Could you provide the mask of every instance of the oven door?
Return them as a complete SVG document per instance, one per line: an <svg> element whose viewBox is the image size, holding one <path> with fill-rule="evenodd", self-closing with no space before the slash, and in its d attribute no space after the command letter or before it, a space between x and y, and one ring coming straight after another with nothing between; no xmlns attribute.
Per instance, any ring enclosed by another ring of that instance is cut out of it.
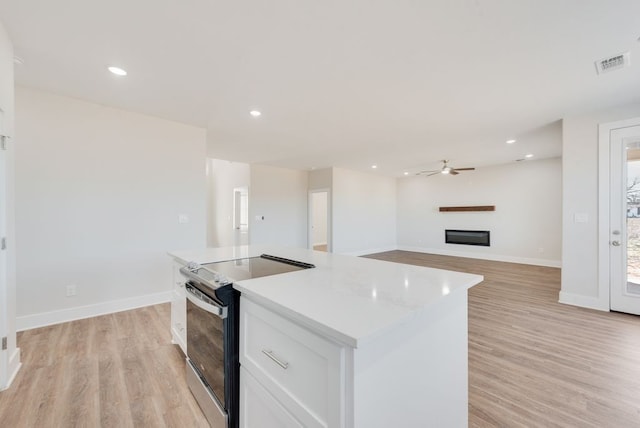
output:
<svg viewBox="0 0 640 428"><path fill-rule="evenodd" d="M217 421L223 420L226 427L228 422L227 410L225 406L225 349L224 324L227 313L227 308L195 287L193 283L187 282L185 286L187 299L187 350L189 362L187 370L189 385L201 408L211 423L216 426L211 419L212 417ZM190 369L194 373L189 373ZM196 384L198 379L200 384Z"/></svg>

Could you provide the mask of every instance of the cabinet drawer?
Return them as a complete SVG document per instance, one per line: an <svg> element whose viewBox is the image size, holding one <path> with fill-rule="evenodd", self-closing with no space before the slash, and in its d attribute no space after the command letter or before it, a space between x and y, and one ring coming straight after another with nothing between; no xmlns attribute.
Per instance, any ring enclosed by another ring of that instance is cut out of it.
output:
<svg viewBox="0 0 640 428"><path fill-rule="evenodd" d="M241 329L240 358L241 365L253 374L275 397L281 403L307 427L341 427L342 415L344 364L344 351L341 347L271 311L242 297L240 307L241 314L240 325Z"/></svg>
<svg viewBox="0 0 640 428"><path fill-rule="evenodd" d="M292 416L251 374L241 367L240 374L240 426L243 428L303 428L303 425Z"/></svg>
<svg viewBox="0 0 640 428"><path fill-rule="evenodd" d="M177 290L174 290L171 305L171 327L173 342L179 344L186 355L186 297Z"/></svg>

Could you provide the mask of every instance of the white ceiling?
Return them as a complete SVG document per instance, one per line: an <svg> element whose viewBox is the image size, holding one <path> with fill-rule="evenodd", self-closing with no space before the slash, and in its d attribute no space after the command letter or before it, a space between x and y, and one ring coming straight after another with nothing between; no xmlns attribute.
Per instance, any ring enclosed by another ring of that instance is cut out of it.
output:
<svg viewBox="0 0 640 428"><path fill-rule="evenodd" d="M393 175L438 167L439 159L450 158L454 167L480 166L513 161L531 152L537 159L561 155L561 118L591 110L640 101L640 0L325 0L321 1L107 0L0 0L0 18L14 43L15 53L25 61L16 67L16 83L120 108L208 128L209 155L217 158L305 169L335 166L368 171L373 163L379 165L377 173ZM630 50L632 67L598 76L593 61ZM113 76L105 68L115 64L130 72L124 79ZM258 119L248 115L253 108L264 112ZM517 138L517 144L505 145L508 138Z"/></svg>

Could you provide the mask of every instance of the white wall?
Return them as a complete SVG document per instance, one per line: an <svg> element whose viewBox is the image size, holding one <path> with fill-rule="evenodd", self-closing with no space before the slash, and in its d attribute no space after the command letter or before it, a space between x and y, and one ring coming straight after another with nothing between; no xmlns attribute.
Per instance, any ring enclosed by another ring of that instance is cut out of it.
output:
<svg viewBox="0 0 640 428"><path fill-rule="evenodd" d="M398 244L401 249L443 254L553 266L560 266L561 254L561 159L555 158L542 160L522 162L478 169L455 176L436 175L429 177L420 176L398 179ZM445 229L489 230L491 234L491 247L486 247L449 244L444 243ZM439 206L466 206L471 205L496 205L496 212L439 212Z"/></svg>
<svg viewBox="0 0 640 428"><path fill-rule="evenodd" d="M358 255L384 251L396 248L396 179L338 168L333 168L332 189L332 236L333 252Z"/></svg>
<svg viewBox="0 0 640 428"><path fill-rule="evenodd" d="M598 282L598 125L640 116L640 104L634 104L576 117L570 117L563 120L563 248L562 257L563 263L560 302L605 310L609 310L608 293L599 293ZM589 217L587 223L575 223L574 218L575 214L585 214Z"/></svg>
<svg viewBox="0 0 640 428"><path fill-rule="evenodd" d="M7 145L7 150L4 154L6 170L0 170L0 174L4 174L5 190L5 200L0 202L0 218L4 218L4 225L0 226L0 236L7 236L7 249L3 251L4 255L4 267L0 266L0 336L7 336L7 350L0 352L0 390L9 386L20 365L20 352L16 342L16 310L15 306L16 296L16 245L14 201L15 155L15 139L11 138ZM8 35L0 21L0 108L3 112L3 127L2 132L11 137L15 137L14 128L14 77L13 48Z"/></svg>
<svg viewBox="0 0 640 428"><path fill-rule="evenodd" d="M308 186L309 190L330 190L333 185L333 168L324 168L326 169L313 170L308 173Z"/></svg>
<svg viewBox="0 0 640 428"><path fill-rule="evenodd" d="M171 288L171 270L167 250L204 247L205 243L205 130L194 127L25 88L18 88L16 99L16 126L18 141L16 168L16 228L19 239L17 250L17 311L19 327L26 328L42 324L168 300ZM74 284L78 295L65 297L66 286ZM187 214L190 223L178 224L178 214Z"/></svg>
<svg viewBox="0 0 640 428"><path fill-rule="evenodd" d="M251 183L249 191L249 220L250 244L278 245L282 246L307 248L307 202L308 175L307 171L302 171L259 165L251 165Z"/></svg>
<svg viewBox="0 0 640 428"><path fill-rule="evenodd" d="M235 188L244 187L248 188L250 184L250 164L214 159L208 159L208 184L207 193L208 197L207 232L207 246L214 247L231 246L236 245L237 234L246 232L233 229L233 220L234 208L233 193Z"/></svg>

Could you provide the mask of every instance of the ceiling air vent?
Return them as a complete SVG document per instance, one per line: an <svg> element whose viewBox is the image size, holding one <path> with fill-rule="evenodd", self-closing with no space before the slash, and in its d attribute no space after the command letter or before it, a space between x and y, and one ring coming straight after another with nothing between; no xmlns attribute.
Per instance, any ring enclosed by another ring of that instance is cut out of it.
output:
<svg viewBox="0 0 640 428"><path fill-rule="evenodd" d="M601 74L607 72L612 71L626 67L630 64L630 52L620 54L599 60L595 62L598 74Z"/></svg>

